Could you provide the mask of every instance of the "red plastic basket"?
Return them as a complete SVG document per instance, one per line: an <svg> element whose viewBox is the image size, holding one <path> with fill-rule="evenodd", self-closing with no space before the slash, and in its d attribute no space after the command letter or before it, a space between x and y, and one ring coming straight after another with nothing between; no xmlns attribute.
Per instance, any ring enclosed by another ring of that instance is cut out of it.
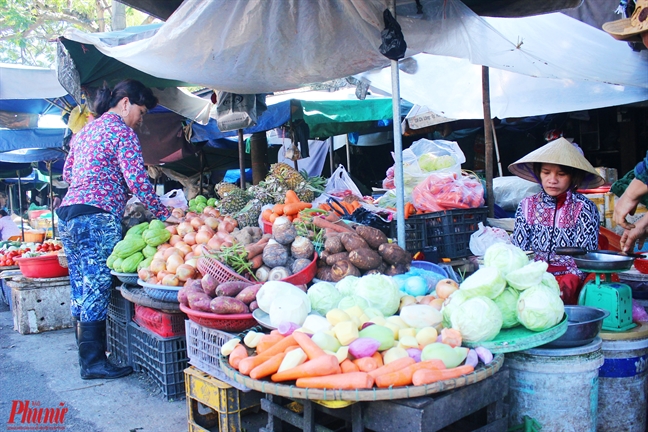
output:
<svg viewBox="0 0 648 432"><path fill-rule="evenodd" d="M318 255L315 251L314 257L311 263L306 267L300 271L282 280L282 281L290 283L294 285L303 285L307 284L312 281L315 276L317 272L317 263Z"/></svg>
<svg viewBox="0 0 648 432"><path fill-rule="evenodd" d="M213 258L209 257L201 257L198 261L197 268L203 275L208 274L218 281L220 283L231 281L243 281L250 282L250 280L237 273L228 266Z"/></svg>
<svg viewBox="0 0 648 432"><path fill-rule="evenodd" d="M37 257L26 257L18 258L15 260L18 264L21 272L25 277L32 278L53 278L66 276L70 275L67 267L61 267L57 254L49 254Z"/></svg>
<svg viewBox="0 0 648 432"><path fill-rule="evenodd" d="M272 234L272 223L268 221L264 220L263 221L263 233L266 234Z"/></svg>
<svg viewBox="0 0 648 432"><path fill-rule="evenodd" d="M183 313L168 313L155 309L139 305L135 305L135 313L133 321L161 336L166 338L180 336L185 334L185 326L184 321L187 316Z"/></svg>
<svg viewBox="0 0 648 432"><path fill-rule="evenodd" d="M240 332L255 326L257 322L251 313L247 314L240 314L222 315L192 310L187 306L180 304L180 310L186 313L189 319L205 327L230 332Z"/></svg>

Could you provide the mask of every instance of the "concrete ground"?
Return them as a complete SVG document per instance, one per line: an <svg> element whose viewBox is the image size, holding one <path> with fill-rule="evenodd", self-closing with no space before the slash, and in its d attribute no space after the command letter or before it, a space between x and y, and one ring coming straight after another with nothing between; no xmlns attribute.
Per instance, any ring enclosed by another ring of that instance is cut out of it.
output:
<svg viewBox="0 0 648 432"><path fill-rule="evenodd" d="M167 401L159 388L142 373L134 373L118 380L82 380L79 374L78 353L72 328L35 334L23 335L14 330L12 313L4 303L0 302L0 430L63 430L67 432L167 432L188 430L186 400ZM16 411L27 406L28 402L30 408L67 408L64 420L57 429L45 429L20 423L23 414L14 415L14 424L9 423L13 407ZM247 431L257 430L264 423L267 416L261 413L244 418L244 426Z"/></svg>

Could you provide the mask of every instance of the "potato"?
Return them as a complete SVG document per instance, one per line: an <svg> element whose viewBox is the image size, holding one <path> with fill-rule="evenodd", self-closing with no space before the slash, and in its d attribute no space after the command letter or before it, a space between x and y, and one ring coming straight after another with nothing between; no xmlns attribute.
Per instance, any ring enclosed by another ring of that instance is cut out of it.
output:
<svg viewBox="0 0 648 432"><path fill-rule="evenodd" d="M327 265L332 266L337 262L343 260L347 260L349 256L349 252L341 252L335 254L329 255L327 259L326 260Z"/></svg>
<svg viewBox="0 0 648 432"><path fill-rule="evenodd" d="M345 249L349 252L358 249L365 248L369 248L367 242L358 235L353 233L342 233L340 237Z"/></svg>
<svg viewBox="0 0 648 432"><path fill-rule="evenodd" d="M201 311L206 312L210 312L210 303L212 299L206 293L202 292L189 292L187 295L187 299L189 307L193 310Z"/></svg>
<svg viewBox="0 0 648 432"><path fill-rule="evenodd" d="M341 280L345 277L349 275L360 277L361 275L360 271L348 260L342 260L335 263L331 268L332 279L335 283Z"/></svg>
<svg viewBox="0 0 648 432"><path fill-rule="evenodd" d="M332 276L332 270L331 266L323 266L318 268L318 270L316 274L316 278L323 281L327 281L329 282L333 281Z"/></svg>
<svg viewBox="0 0 648 432"><path fill-rule="evenodd" d="M339 253L344 251L344 247L342 243L339 235L334 235L336 236L331 236L326 238L324 245L324 250L330 254L334 254Z"/></svg>
<svg viewBox="0 0 648 432"><path fill-rule="evenodd" d="M369 270L374 269L380 266L383 261L380 255L375 251L369 248L360 248L362 249L357 249L349 253L349 261L359 269L364 270Z"/></svg>
<svg viewBox="0 0 648 432"><path fill-rule="evenodd" d="M376 249L382 244L388 242L387 236L379 229L364 225L357 225L355 228L356 232L366 241L371 248Z"/></svg>
<svg viewBox="0 0 648 432"><path fill-rule="evenodd" d="M234 298L228 297L216 297L211 301L209 305L211 312L218 314L240 314L249 313L249 310L246 304L240 300Z"/></svg>
<svg viewBox="0 0 648 432"><path fill-rule="evenodd" d="M409 265L412 260L412 255L408 252L403 249L398 245L394 243L384 243L379 246L378 251L386 263L393 265L399 264L404 265Z"/></svg>
<svg viewBox="0 0 648 432"><path fill-rule="evenodd" d="M244 289L248 287L254 285L250 282L240 281L228 281L218 285L215 292L217 297L218 296L235 297Z"/></svg>
<svg viewBox="0 0 648 432"><path fill-rule="evenodd" d="M235 298L241 301L247 305L251 304L256 299L256 295L263 284L257 284L255 285L248 286L238 293Z"/></svg>

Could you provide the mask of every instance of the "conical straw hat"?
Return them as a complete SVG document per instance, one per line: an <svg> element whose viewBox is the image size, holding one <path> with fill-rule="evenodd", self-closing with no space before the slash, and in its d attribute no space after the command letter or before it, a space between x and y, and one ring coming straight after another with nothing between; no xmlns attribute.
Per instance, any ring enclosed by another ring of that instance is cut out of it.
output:
<svg viewBox="0 0 648 432"><path fill-rule="evenodd" d="M604 23L602 27L608 33L618 40L637 41L641 41L640 34L641 33L648 30L648 0L637 0L634 11L631 17Z"/></svg>
<svg viewBox="0 0 648 432"><path fill-rule="evenodd" d="M509 171L517 176L530 181L538 183L539 181L533 170L533 163L546 163L567 166L578 169L584 172L585 176L579 187L584 189L593 188L603 185L605 181L574 145L564 138L560 138L550 142L520 159L509 166Z"/></svg>

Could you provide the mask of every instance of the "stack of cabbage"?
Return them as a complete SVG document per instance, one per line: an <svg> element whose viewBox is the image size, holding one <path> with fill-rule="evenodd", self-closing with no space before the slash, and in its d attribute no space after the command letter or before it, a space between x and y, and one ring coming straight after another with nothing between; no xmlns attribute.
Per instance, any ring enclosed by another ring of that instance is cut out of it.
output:
<svg viewBox="0 0 648 432"><path fill-rule="evenodd" d="M521 324L531 331L542 331L553 327L563 319L564 305L561 299L558 283L552 274L546 272L548 265L543 261L530 262L524 251L513 245L502 243L497 243L487 249L484 258L484 266L464 281L458 290L447 299L442 310L445 327L451 327L459 331L465 341L474 343L492 340L496 337L502 328L511 328Z"/></svg>

